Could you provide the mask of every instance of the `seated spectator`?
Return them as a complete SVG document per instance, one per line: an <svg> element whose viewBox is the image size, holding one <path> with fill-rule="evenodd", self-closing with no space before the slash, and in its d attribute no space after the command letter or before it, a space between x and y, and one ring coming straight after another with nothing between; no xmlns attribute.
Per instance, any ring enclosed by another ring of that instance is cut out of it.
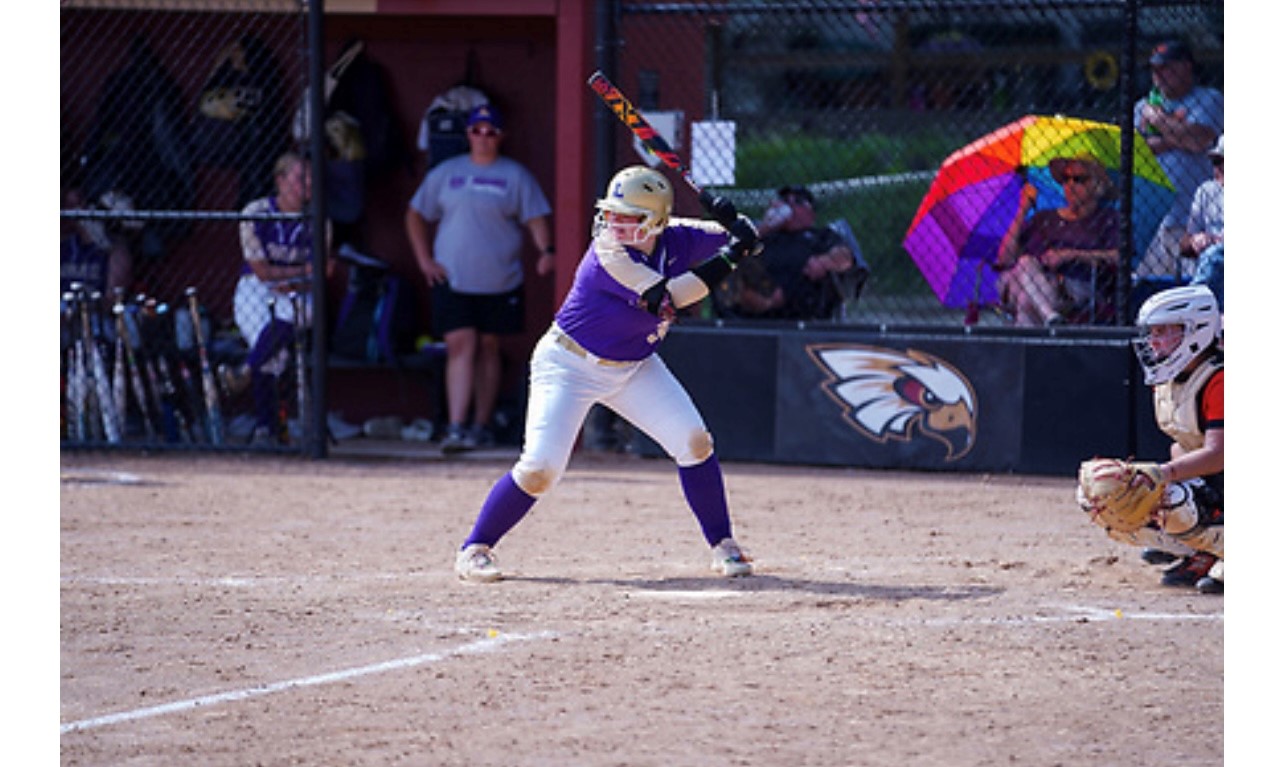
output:
<svg viewBox="0 0 1284 767"><path fill-rule="evenodd" d="M750 259L732 274L719 290L719 313L725 316L784 319L832 319L842 300L833 276L851 270L854 262L853 252L833 229L816 225L814 196L804 186L785 186L780 189L758 226L764 248L758 259Z"/></svg>
<svg viewBox="0 0 1284 767"><path fill-rule="evenodd" d="M1185 235L1181 239L1180 248L1181 256L1197 260L1192 284L1206 284L1217 298L1218 304L1224 312L1223 286L1224 280L1223 262L1224 252L1223 234L1224 229L1224 135L1208 153L1213 166L1213 176L1197 188L1191 206Z"/></svg>
<svg viewBox="0 0 1284 767"><path fill-rule="evenodd" d="M1115 192L1103 166L1092 156L1055 159L1048 165L1053 177L1065 189L1065 206L1038 211L1027 219L1027 214L1035 205L1039 190L1028 182L1022 190L1018 213L1000 244L995 269L1000 272L999 282L1002 305L1012 313L1016 326L1038 326L1074 322L1096 323L1110 320L1115 308L1114 293L1120 255L1120 215L1108 202Z"/></svg>

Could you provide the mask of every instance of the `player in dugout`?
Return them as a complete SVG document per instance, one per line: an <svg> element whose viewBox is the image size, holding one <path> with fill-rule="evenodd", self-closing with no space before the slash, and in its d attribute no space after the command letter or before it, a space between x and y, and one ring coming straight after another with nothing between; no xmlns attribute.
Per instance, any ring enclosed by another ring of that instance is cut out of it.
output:
<svg viewBox="0 0 1284 767"><path fill-rule="evenodd" d="M568 463L586 415L595 403L610 408L657 442L676 463L682 492L712 552L712 570L728 577L751 575L752 563L733 537L724 480L710 433L690 397L656 352L678 311L699 302L745 258L761 250L757 232L747 217L733 212L717 216L728 228L712 221L673 217L674 190L663 174L644 166L631 166L616 173L598 203L592 239L577 268L571 289L531 356L526 427L521 455L514 466L494 484L456 558L456 573L461 580L487 582L503 577L492 549L560 479Z"/></svg>

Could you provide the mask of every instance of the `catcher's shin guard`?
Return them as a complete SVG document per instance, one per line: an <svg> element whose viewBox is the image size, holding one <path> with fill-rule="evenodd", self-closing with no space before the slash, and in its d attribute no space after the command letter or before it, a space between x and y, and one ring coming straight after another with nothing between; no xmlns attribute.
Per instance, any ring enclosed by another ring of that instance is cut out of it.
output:
<svg viewBox="0 0 1284 767"><path fill-rule="evenodd" d="M1197 550L1152 524L1131 532L1121 532L1107 528L1107 534L1112 539L1125 544L1146 548L1157 549L1181 558L1193 555Z"/></svg>
<svg viewBox="0 0 1284 767"><path fill-rule="evenodd" d="M1196 479L1185 482L1171 483L1166 489L1156 516L1162 531L1192 548L1210 553L1221 559L1224 555L1224 526L1221 522L1222 512L1214 493L1206 492L1203 480Z"/></svg>

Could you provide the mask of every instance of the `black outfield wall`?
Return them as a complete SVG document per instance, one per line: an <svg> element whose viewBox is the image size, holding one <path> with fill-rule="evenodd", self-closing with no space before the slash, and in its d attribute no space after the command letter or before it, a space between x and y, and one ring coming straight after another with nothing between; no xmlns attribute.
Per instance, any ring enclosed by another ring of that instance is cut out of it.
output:
<svg viewBox="0 0 1284 767"><path fill-rule="evenodd" d="M1159 460L1167 456L1167 440L1155 426L1149 391L1142 383L1126 328L1036 331L1027 334L954 328L911 331L842 326L690 324L672 328L660 355L684 384L706 418L722 460L900 469L1017 473L1073 476L1081 459L1099 455ZM659 455L659 447L641 437L643 454Z"/></svg>

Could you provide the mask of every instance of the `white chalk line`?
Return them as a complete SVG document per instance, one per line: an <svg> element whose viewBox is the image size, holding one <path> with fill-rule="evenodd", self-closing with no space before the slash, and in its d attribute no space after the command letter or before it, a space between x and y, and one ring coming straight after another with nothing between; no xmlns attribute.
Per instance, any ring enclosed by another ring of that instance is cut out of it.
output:
<svg viewBox="0 0 1284 767"><path fill-rule="evenodd" d="M1224 620L1224 613L1163 613L1084 606L1067 605L1049 608L1053 610L1064 610L1062 614L1047 614L931 619L923 621L922 625L944 626L967 625L1002 625L1013 626L1064 623L1091 623L1128 620L1162 622L1218 622Z"/></svg>
<svg viewBox="0 0 1284 767"><path fill-rule="evenodd" d="M60 482L65 483L98 484L133 485L144 484L144 479L138 475L122 471L91 469L63 470L60 475Z"/></svg>
<svg viewBox="0 0 1284 767"><path fill-rule="evenodd" d="M397 581L413 578L440 577L433 573L399 573L348 573L329 575L278 576L238 575L206 577L106 576L76 575L62 576L59 581L63 585L116 586L178 586L232 588L245 588L263 585L295 585L307 583L358 582L369 581Z"/></svg>
<svg viewBox="0 0 1284 767"><path fill-rule="evenodd" d="M508 643L541 639L553 636L552 632L538 632L531 634L493 633L485 638L451 649L387 661L374 664L204 696L128 711L65 723L60 726L60 733L65 734L231 702L239 701L291 690L340 682L365 676L412 668L445 660L452 657L493 651Z"/></svg>

